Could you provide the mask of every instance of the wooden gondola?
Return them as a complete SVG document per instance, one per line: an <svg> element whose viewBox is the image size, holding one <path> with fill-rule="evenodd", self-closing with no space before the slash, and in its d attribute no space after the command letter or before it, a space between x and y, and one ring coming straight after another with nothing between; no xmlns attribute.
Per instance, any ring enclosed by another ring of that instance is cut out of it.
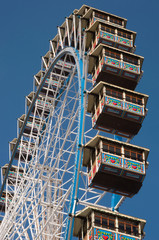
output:
<svg viewBox="0 0 159 240"><path fill-rule="evenodd" d="M113 47L126 51L130 52L134 52L135 48L134 41L135 41L136 33L134 32L119 26L115 26L108 22L106 23L101 23L100 21L96 21L87 29L86 34L86 48L89 49L91 54L94 50L100 43Z"/></svg>
<svg viewBox="0 0 159 240"><path fill-rule="evenodd" d="M18 144L14 157L15 160L19 160L19 158L21 162L29 162L32 158L32 157L35 153L34 146L35 148L35 144L32 142L28 143L30 142L26 141L23 140ZM14 148L17 141L17 138L14 138L10 143L10 148L12 154L14 149Z"/></svg>
<svg viewBox="0 0 159 240"><path fill-rule="evenodd" d="M25 125L23 134L26 136L29 136L30 134L34 137L37 137L38 136L38 132L39 133L43 134L42 133L45 128L45 121L33 116L30 116L28 120ZM24 113L18 120L19 124L19 128L21 129L25 120L26 115Z"/></svg>
<svg viewBox="0 0 159 240"><path fill-rule="evenodd" d="M7 208L9 206L10 202L11 202L13 197L13 193L11 192L7 192L7 194L4 190L0 199L0 212L5 212L6 204L6 198L7 200Z"/></svg>
<svg viewBox="0 0 159 240"><path fill-rule="evenodd" d="M112 211L105 208L93 207L89 206L76 213L74 223L73 235L79 239L86 240L86 239L93 240L97 239L110 240L139 240L143 239L145 235L144 230L144 229L146 222L145 220L127 215L117 212Z"/></svg>
<svg viewBox="0 0 159 240"><path fill-rule="evenodd" d="M36 114L35 112L36 117L44 117L47 118L50 112L51 106L52 106L52 102L51 99L47 98L47 101L46 101L44 96L43 95L39 95L36 101L34 106L32 107L31 112L33 115L36 107ZM27 99L27 106L29 106L30 107L32 103L33 99L35 95L35 94L36 93L32 92L26 97ZM43 116L42 115L43 113Z"/></svg>
<svg viewBox="0 0 159 240"><path fill-rule="evenodd" d="M137 134L141 127L147 112L146 105L148 99L147 95L132 91L102 82L100 82L89 92L88 97L88 106L87 111L92 114L92 124L93 128L101 130L128 138L132 138L133 136Z"/></svg>
<svg viewBox="0 0 159 240"><path fill-rule="evenodd" d="M50 98L54 98L56 93L56 89L58 85L58 84L62 85L61 84L60 82L59 84L56 78L54 77L55 78L50 78L48 77L45 81L45 82L40 91L40 95L44 97L47 95L49 99ZM35 81L35 86L39 86L44 76L45 71L40 70L34 77ZM58 69L57 72L59 71ZM58 73L57 74L58 76Z"/></svg>
<svg viewBox="0 0 159 240"><path fill-rule="evenodd" d="M9 185L14 185L16 181L18 181L18 183L23 176L24 171L23 168L19 168L16 166L12 165L8 173L8 176L7 180ZM6 170L7 172L8 166L10 164L4 164L6 165L2 166L2 172L3 178L6 174Z"/></svg>
<svg viewBox="0 0 159 240"><path fill-rule="evenodd" d="M138 55L121 50L113 47L107 46L104 44L99 44L91 54L89 55L90 57L89 65L88 70L89 73L92 74L93 84L96 84L101 81L116 85L125 88L132 90L134 90L143 74L142 67L143 62L144 58Z"/></svg>
<svg viewBox="0 0 159 240"><path fill-rule="evenodd" d="M149 150L144 148L123 142L108 138L97 135L85 145L84 152L83 162L83 166L86 166L88 169L88 185L93 188L95 188L114 193L125 196L130 197L134 196L140 190L143 181L146 175L146 169L148 165L146 161L148 156Z"/></svg>

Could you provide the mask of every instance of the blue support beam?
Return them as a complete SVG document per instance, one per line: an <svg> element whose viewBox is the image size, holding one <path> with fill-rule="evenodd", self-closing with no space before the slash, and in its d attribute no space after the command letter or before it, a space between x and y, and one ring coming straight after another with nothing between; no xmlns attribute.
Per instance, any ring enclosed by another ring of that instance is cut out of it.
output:
<svg viewBox="0 0 159 240"><path fill-rule="evenodd" d="M116 194L112 194L111 203L111 207L114 212L115 208L115 207L120 200L121 198L121 196ZM122 141L122 137L115 135L114 134L114 139L120 141Z"/></svg>
<svg viewBox="0 0 159 240"><path fill-rule="evenodd" d="M78 58L79 68L80 68L78 73L79 81L79 94L80 98L79 107L79 125L78 132L77 151L75 165L75 169L73 182L72 193L71 197L70 202L69 214L70 216L67 223L67 230L65 238L67 240L71 240L72 238L73 233L74 217L75 214L78 201L78 196L80 177L80 173L82 165L83 152L83 148L82 147L84 143L84 135L83 137L84 131L84 126L85 116L84 118L85 104L84 100L85 94L85 83L84 66L83 59L81 58L78 50L76 50L76 53Z"/></svg>

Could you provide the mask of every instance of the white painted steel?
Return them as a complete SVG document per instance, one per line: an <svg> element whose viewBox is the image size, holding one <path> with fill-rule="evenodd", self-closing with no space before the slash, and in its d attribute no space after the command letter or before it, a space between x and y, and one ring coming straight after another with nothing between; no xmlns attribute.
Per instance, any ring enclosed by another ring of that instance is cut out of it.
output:
<svg viewBox="0 0 159 240"><path fill-rule="evenodd" d="M5 215L0 226L0 239L64 239L69 215L69 206L75 168L74 162L77 151L77 144L79 124L80 94L80 85L79 76L80 70L78 57L75 50L79 43L79 56L83 59L84 67L84 77L86 81L85 98L85 102L87 102L87 92L92 86L91 76L87 76L87 66L89 59L85 52L85 33L81 32L81 19L79 18L78 36L75 31L70 32L67 19L66 24L69 38L68 42L70 45L74 36L74 47L65 47L62 51L54 48L52 41L50 41L50 49L52 49L52 55L47 63L43 56L42 60L44 67L44 74L39 80L35 74L35 94L31 104L27 111L27 115L20 127L20 129L18 124L18 138L14 148L11 153L11 165L16 163L19 169L23 169L23 176L19 180L18 173L14 184L10 185L7 178L6 182L6 189L7 193L14 193L9 206L6 205ZM82 168L80 174L80 179L78 197L77 210L89 205L95 206L100 204L105 205L105 195L107 194L95 189L88 188L87 172L87 168ZM95 136L96 131L92 130L90 114L86 114L87 103L85 106L85 127L84 138L86 142L91 138ZM37 101L39 96L43 96L43 104L40 110ZM76 29L76 23L77 19L73 16L72 26ZM46 104L50 101L48 116L46 113ZM52 85L52 79L57 79L56 87ZM33 122L27 123L31 115ZM15 155L18 151L18 159L15 161ZM68 60L71 65L69 69L67 68ZM60 28L59 31L62 45L62 38ZM8 200L8 195L6 194L6 203ZM28 143L24 147L24 142ZM62 63L58 64L59 59ZM45 90L45 94L43 95L43 90ZM38 124L36 119L38 117ZM26 125L28 127L26 132Z"/></svg>

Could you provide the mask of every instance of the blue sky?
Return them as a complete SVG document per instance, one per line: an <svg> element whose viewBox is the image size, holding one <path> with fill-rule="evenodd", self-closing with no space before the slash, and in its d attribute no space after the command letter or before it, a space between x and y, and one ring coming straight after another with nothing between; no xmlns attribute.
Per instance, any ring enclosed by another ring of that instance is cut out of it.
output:
<svg viewBox="0 0 159 240"><path fill-rule="evenodd" d="M159 193L158 186L159 176L158 172L159 168L158 150L159 146L158 141L159 129L158 125L159 111L157 106L158 98L159 81L158 72L159 68L158 61L158 41L159 37L158 22L159 24L158 15L159 3L155 0L136 0L132 1L120 0L113 0L109 1L103 0L74 1L70 0L66 1L36 0L30 0L26 1L22 0L8 0L1 2L0 17L0 27L1 31L0 44L0 79L1 83L0 100L0 107L1 111L0 124L1 128L0 137L0 164L2 165L8 162L8 142L16 137L16 121L24 112L25 104L25 96L29 94L32 90L33 82L33 75L39 71L41 66L41 57L48 51L49 45L49 40L55 36L57 31L57 26L62 24L65 19L75 8L79 9L83 3L93 7L115 14L128 19L127 28L137 32L136 44L137 48L136 53L145 57L143 66L144 74L136 90L143 93L150 95L147 107L149 109L147 117L143 122L143 126L138 135L131 141L136 145L146 147L151 149L148 160L150 164L147 173L143 186L139 193L131 199L126 200L120 209L121 212L146 219L147 223L145 230L146 232L146 240L157 239L158 233L158 213L159 215L158 204Z"/></svg>

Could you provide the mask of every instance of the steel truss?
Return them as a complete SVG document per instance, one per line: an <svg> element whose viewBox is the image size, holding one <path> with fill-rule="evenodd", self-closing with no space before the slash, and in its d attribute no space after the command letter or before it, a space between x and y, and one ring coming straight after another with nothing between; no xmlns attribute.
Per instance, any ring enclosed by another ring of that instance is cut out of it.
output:
<svg viewBox="0 0 159 240"><path fill-rule="evenodd" d="M16 142L10 144L10 162L4 178L1 193L3 189L6 189L6 196L5 215L0 226L0 239L60 239L71 239L75 212L85 206L102 206L105 202L106 193L95 189L88 188L87 169L82 166L83 147L85 142L95 135L96 131L92 129L91 122L91 116L86 112L87 108L87 92L92 86L92 81L90 77L87 73L87 67L89 59L86 53L85 44L85 33L80 17L73 15L72 18L66 18L66 23L63 29L58 26L57 44L50 40L50 50L42 59L42 64L41 71L34 76L34 85L32 94L26 97L26 104L25 115L18 119L17 136ZM17 173L14 182L9 178L9 173L11 166L16 164L17 168ZM22 173L20 176L20 169Z"/></svg>

